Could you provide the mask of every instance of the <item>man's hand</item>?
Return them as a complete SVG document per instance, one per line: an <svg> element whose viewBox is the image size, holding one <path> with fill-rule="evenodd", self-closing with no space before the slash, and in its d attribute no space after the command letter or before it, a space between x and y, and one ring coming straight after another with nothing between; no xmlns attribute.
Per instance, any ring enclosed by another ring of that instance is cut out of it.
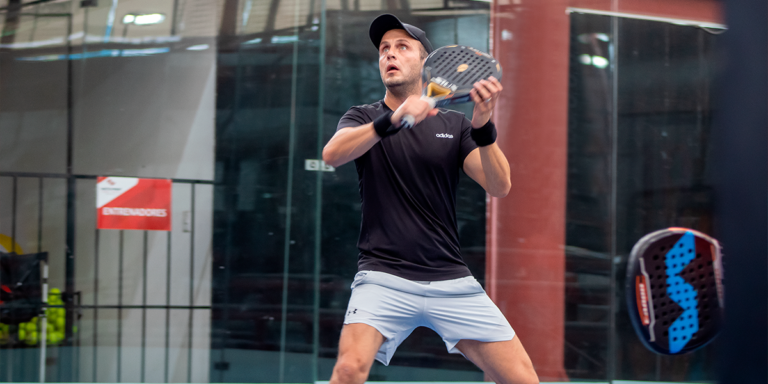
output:
<svg viewBox="0 0 768 384"><path fill-rule="evenodd" d="M394 125L399 127L404 116L410 115L415 118L414 126L422 121L426 118L432 116L434 116L440 111L436 108L432 108L429 102L421 100L420 96L409 96L392 115L390 120Z"/></svg>
<svg viewBox="0 0 768 384"><path fill-rule="evenodd" d="M472 124L472 128L479 128L485 125L490 120L491 114L499 95L503 88L499 81L495 78L491 76L488 80L481 80L474 84L474 88L470 93L470 95L475 104L473 111Z"/></svg>

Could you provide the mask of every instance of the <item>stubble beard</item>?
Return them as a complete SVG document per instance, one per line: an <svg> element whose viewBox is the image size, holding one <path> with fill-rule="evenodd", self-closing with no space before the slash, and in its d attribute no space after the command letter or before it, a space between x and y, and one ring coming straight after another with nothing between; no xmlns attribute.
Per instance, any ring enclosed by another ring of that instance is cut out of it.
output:
<svg viewBox="0 0 768 384"><path fill-rule="evenodd" d="M401 79L384 79L383 82L388 91L395 97L403 99L408 97L408 96L420 94L420 71L414 71L409 77Z"/></svg>

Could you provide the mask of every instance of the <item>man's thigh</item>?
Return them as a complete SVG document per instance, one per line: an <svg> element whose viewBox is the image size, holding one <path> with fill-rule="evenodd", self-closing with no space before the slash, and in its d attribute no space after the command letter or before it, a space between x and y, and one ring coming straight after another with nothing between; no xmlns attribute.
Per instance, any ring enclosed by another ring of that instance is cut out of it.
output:
<svg viewBox="0 0 768 384"><path fill-rule="evenodd" d="M530 384L539 383L530 358L516 335L511 341L485 342L465 339L458 342L457 347L466 357L480 368L498 384Z"/></svg>
<svg viewBox="0 0 768 384"><path fill-rule="evenodd" d="M385 339L381 333L372 326L362 323L344 324L341 334L339 344L339 359L353 357L369 367L372 364L377 352L383 343Z"/></svg>
<svg viewBox="0 0 768 384"><path fill-rule="evenodd" d="M367 378L375 356L383 342L384 338L380 332L367 324L359 323L345 325L342 330L339 345L339 355L330 380L330 384L338 384L363 383Z"/></svg>

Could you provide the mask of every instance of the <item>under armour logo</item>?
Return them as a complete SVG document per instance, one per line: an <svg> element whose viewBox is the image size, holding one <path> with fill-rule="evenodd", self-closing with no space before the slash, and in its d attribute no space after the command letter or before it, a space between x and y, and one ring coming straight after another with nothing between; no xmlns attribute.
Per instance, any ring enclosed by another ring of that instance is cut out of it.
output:
<svg viewBox="0 0 768 384"><path fill-rule="evenodd" d="M347 315L349 316L350 315L356 314L357 310L358 309L353 309L355 310L348 311Z"/></svg>

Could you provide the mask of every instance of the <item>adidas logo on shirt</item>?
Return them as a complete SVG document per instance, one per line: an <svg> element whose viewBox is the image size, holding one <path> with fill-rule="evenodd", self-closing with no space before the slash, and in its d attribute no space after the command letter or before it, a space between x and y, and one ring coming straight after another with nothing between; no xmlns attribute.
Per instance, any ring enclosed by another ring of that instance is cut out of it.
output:
<svg viewBox="0 0 768 384"><path fill-rule="evenodd" d="M439 133L435 135L437 136L435 137L442 138L446 138L450 139L454 137L454 136L450 134Z"/></svg>

